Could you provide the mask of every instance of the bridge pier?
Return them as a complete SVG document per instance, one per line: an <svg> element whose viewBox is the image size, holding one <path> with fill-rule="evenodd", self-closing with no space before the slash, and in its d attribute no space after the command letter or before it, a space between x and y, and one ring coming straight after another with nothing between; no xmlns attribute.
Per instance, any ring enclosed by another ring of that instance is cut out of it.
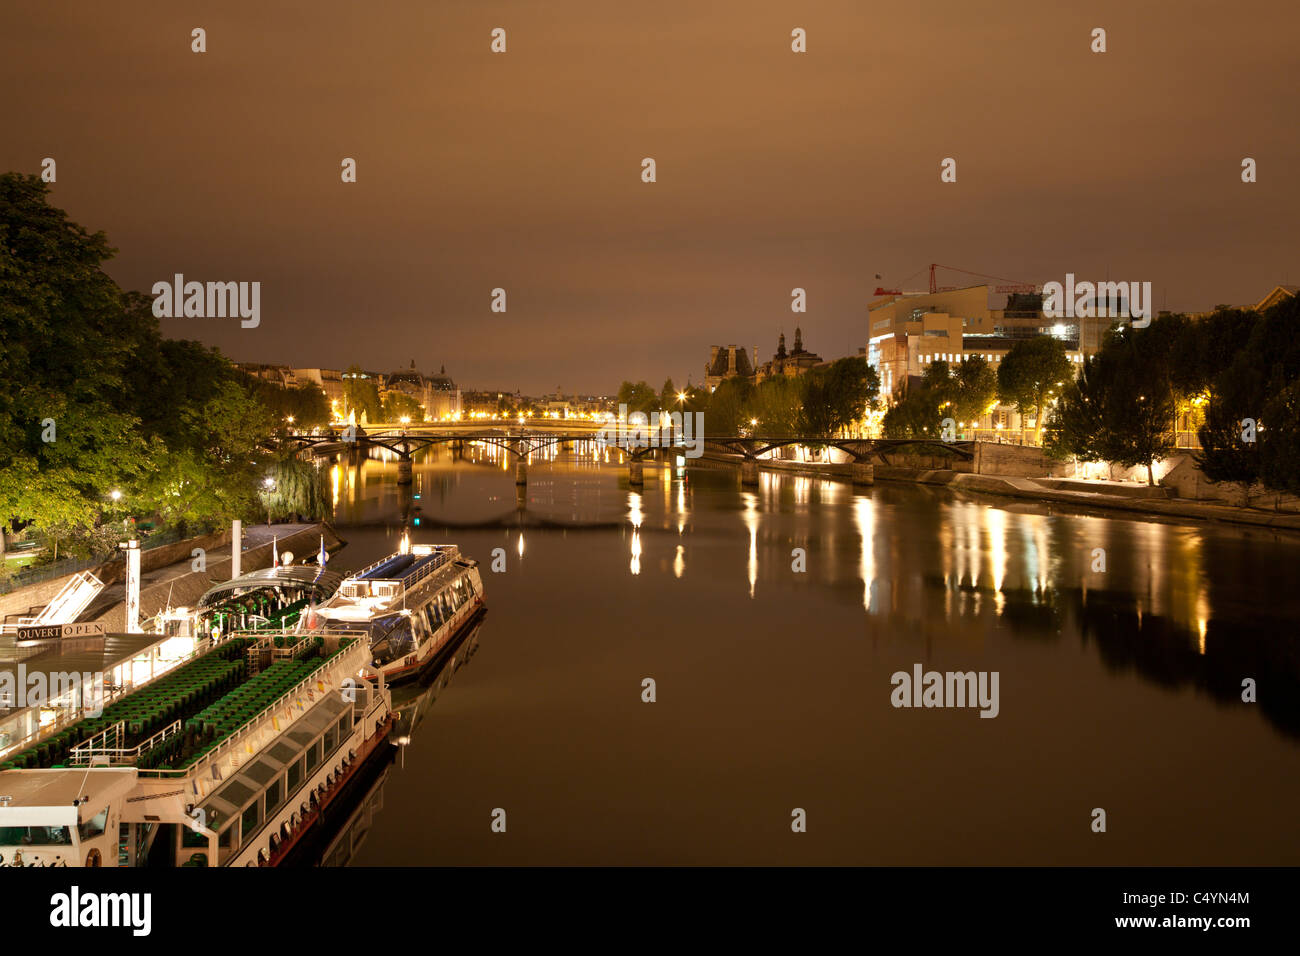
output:
<svg viewBox="0 0 1300 956"><path fill-rule="evenodd" d="M515 483L517 487L526 486L527 482L527 461L521 457L516 464L515 475Z"/></svg>
<svg viewBox="0 0 1300 956"><path fill-rule="evenodd" d="M741 462L741 482L742 486L757 486L759 483L759 467L757 459L747 458Z"/></svg>
<svg viewBox="0 0 1300 956"><path fill-rule="evenodd" d="M634 487L641 487L644 485L643 462L637 458L629 462L629 483Z"/></svg>
<svg viewBox="0 0 1300 956"><path fill-rule="evenodd" d="M874 466L872 463L854 462L852 466L852 483L855 485L870 485L874 484Z"/></svg>
<svg viewBox="0 0 1300 956"><path fill-rule="evenodd" d="M409 457L403 456L398 460L398 478L397 480L399 485L408 485L412 484L412 461Z"/></svg>

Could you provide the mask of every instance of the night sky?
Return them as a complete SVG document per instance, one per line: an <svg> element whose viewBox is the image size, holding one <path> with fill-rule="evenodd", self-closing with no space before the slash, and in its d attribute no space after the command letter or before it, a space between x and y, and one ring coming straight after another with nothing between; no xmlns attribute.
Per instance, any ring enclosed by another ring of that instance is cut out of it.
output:
<svg viewBox="0 0 1300 956"><path fill-rule="evenodd" d="M0 30L0 76L5 84L0 169L37 173L47 155L59 164L52 200L120 250L108 269L122 286L143 291L181 271L187 279L262 282L262 325L246 331L233 319L163 319L164 333L212 343L236 360L387 371L415 362L428 373L442 364L463 387L612 392L623 378L700 380L710 344L740 343L770 357L779 331L803 326L805 345L829 360L866 345L866 306L877 284L923 288L930 261L1038 283L1065 276L1152 281L1157 308L1192 310L1256 301L1278 283L1300 281L1295 222L1300 211L1300 128L1296 127L1300 13L1293 1L1021 3L689 2L134 2L122 4L7 3ZM807 288L809 313L790 313L790 289ZM1091 29L1106 27L1108 53L1090 53ZM510 311L490 313L490 291L505 287ZM957 184L939 182L942 158L957 159ZM489 52L492 28L506 28L508 53ZM339 181L344 156L358 160L358 183ZM1241 183L1241 159L1257 159L1259 182ZM807 30L808 53L790 52L792 28ZM208 53L190 52L193 27L206 28ZM656 159L658 182L641 183L641 159Z"/></svg>

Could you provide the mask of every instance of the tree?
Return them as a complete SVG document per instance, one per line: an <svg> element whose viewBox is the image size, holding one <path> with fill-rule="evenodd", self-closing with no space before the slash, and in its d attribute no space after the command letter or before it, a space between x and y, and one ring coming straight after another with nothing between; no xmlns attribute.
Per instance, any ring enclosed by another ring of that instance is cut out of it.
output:
<svg viewBox="0 0 1300 956"><path fill-rule="evenodd" d="M962 358L953 371L951 402L955 418L959 421L976 420L988 412L996 402L998 389L997 374L982 355L969 355Z"/></svg>
<svg viewBox="0 0 1300 956"><path fill-rule="evenodd" d="M354 365L349 367L343 375L344 411L345 418L349 413L355 413L355 421L360 424L363 420L369 423L380 421L383 417L376 379L363 371L360 367Z"/></svg>
<svg viewBox="0 0 1300 956"><path fill-rule="evenodd" d="M660 392L658 410L669 412L679 409L678 391L673 382L672 377L667 377Z"/></svg>
<svg viewBox="0 0 1300 956"><path fill-rule="evenodd" d="M749 432L751 428L752 408L754 385L744 378L738 376L726 379L713 390L705 417L705 422L709 435L737 435Z"/></svg>
<svg viewBox="0 0 1300 956"><path fill-rule="evenodd" d="M1100 352L1086 360L1078 378L1065 384L1049 426L1048 451L1057 456L1067 454L1086 461L1104 460L1128 467L1145 466L1149 484L1154 485L1153 462L1166 456L1175 444L1173 431L1176 406L1170 361L1174 322L1163 326L1159 320L1146 329L1117 329L1109 334Z"/></svg>
<svg viewBox="0 0 1300 956"><path fill-rule="evenodd" d="M1262 420L1267 426L1259 432L1259 477L1267 487L1300 495L1300 379L1296 379L1272 398L1263 409Z"/></svg>
<svg viewBox="0 0 1300 956"><path fill-rule="evenodd" d="M421 405L413 398L405 393L395 390L389 390L383 398L381 414L384 421L389 422L398 422L403 417L407 417L414 422L422 421L424 417L424 411Z"/></svg>
<svg viewBox="0 0 1300 956"><path fill-rule="evenodd" d="M1288 417L1296 409L1289 396L1290 386L1300 378L1300 345L1293 331L1300 323L1300 296L1291 296L1260 314L1255 313L1248 337L1226 368L1215 377L1210 387L1204 423L1199 430L1201 449L1196 461L1211 481L1249 483L1264 479L1268 487L1285 488L1289 486L1279 463L1288 460L1287 450L1281 446L1296 425ZM1230 311L1220 319L1228 328L1221 340L1241 328ZM1232 343L1223 341L1225 352ZM1278 417L1269 421L1268 412Z"/></svg>
<svg viewBox="0 0 1300 956"><path fill-rule="evenodd" d="M273 462L268 472L269 484L264 480L259 491L261 506L272 520L301 517L306 520L325 520L332 514L325 475L325 469L315 462L304 460L290 453Z"/></svg>
<svg viewBox="0 0 1300 956"><path fill-rule="evenodd" d="M660 396L643 380L634 384L625 380L620 387L617 398L619 405L626 405L628 413L639 412L647 414L660 410Z"/></svg>
<svg viewBox="0 0 1300 956"><path fill-rule="evenodd" d="M776 376L766 379L755 387L750 394L744 413L750 420L757 420L756 430L764 436L778 438L795 437L800 426L802 407L802 392L798 380L784 376Z"/></svg>
<svg viewBox="0 0 1300 956"><path fill-rule="evenodd" d="M827 367L814 368L803 376L803 416L801 429L805 435L834 437L865 416L867 408L873 404L878 396L880 384L877 372L861 356L838 359Z"/></svg>
<svg viewBox="0 0 1300 956"><path fill-rule="evenodd" d="M942 425L940 407L940 398L933 389L922 384L910 387L903 397L886 411L882 424L883 437L893 439L918 438L934 438L940 434Z"/></svg>
<svg viewBox="0 0 1300 956"><path fill-rule="evenodd" d="M0 372L7 386L0 391L0 528L41 532L54 542L67 541L92 552L111 547L125 518L159 516L182 523L188 520L220 521L248 514L256 505L253 477L270 433L271 418L229 361L199 343L163 340L148 296L120 290L101 268L113 252L102 233L91 234L48 203L47 187L36 176L0 175Z"/></svg>
<svg viewBox="0 0 1300 956"><path fill-rule="evenodd" d="M1073 369L1066 355L1064 345L1058 340L1049 336L1037 336L1016 342L1002 361L997 371L998 389L1001 400L1016 406L1022 417L1021 426L1022 438L1024 429L1023 417L1032 409L1036 415L1036 439L1041 441L1046 406L1073 375Z"/></svg>
<svg viewBox="0 0 1300 956"><path fill-rule="evenodd" d="M965 356L958 364L950 365L946 360L936 360L927 365L922 377L922 385L931 395L944 416L951 417L957 422L979 419L997 399L997 377L982 355Z"/></svg>

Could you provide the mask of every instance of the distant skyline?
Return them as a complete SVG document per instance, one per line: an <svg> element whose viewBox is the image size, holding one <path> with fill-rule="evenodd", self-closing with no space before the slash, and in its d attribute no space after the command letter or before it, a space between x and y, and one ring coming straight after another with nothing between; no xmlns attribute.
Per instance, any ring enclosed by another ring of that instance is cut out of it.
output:
<svg viewBox="0 0 1300 956"><path fill-rule="evenodd" d="M229 358L305 367L446 370L462 387L610 394L623 378L700 384L710 345L740 344L767 360L782 329L827 359L854 354L867 342L867 304L876 285L922 287L930 261L1035 283L1076 275L1152 282L1156 308L1191 311L1258 300L1277 284L1300 282L1294 224L1300 211L1300 134L1294 122L1295 79L1300 73L1294 5L1278 0L1223 5L1098 2L1071 9L1031 2L874 7L844 0L653 5L393 2L379 18L369 6L322 0L308 7L237 2L188 9L152 0L114 7L60 1L8 9L0 72L7 86L0 169L39 174L45 156L58 162L50 200L120 251L107 270L122 287L142 291L178 272L199 280L261 281L261 325L218 319L162 319L164 334L216 344ZM790 312L792 288L807 290L807 314ZM1107 53L1090 52L1092 28L1107 29ZM944 157L957 159L957 183L939 182ZM507 30L507 53L490 52L492 28ZM343 158L357 159L357 183L340 182ZM1258 183L1241 182L1242 158L1258 162ZM490 312L493 288L507 290L508 312ZM192 28L206 29L207 53L191 53ZM790 51L793 28L806 29L808 53ZM657 183L641 182L642 158L655 158Z"/></svg>

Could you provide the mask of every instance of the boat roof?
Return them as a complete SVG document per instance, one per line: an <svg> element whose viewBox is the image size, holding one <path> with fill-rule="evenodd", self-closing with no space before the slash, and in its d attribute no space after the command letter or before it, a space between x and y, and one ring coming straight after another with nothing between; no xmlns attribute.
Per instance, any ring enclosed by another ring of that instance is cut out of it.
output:
<svg viewBox="0 0 1300 956"><path fill-rule="evenodd" d="M24 675L45 674L47 678L54 673L101 673L110 671L118 665L141 655L166 642L170 638L156 634L109 634L102 637L77 638L50 642L49 646L41 648L36 655L19 660L0 660L0 673L9 673L16 682L21 664Z"/></svg>
<svg viewBox="0 0 1300 956"><path fill-rule="evenodd" d="M409 552L397 552L379 560L350 576L348 580L385 581L399 581L408 585L415 579L457 557L459 548L454 545L417 545Z"/></svg>
<svg viewBox="0 0 1300 956"><path fill-rule="evenodd" d="M343 580L343 575L315 565L280 565L274 567L257 570L214 586L204 593L199 602L199 607L206 607L238 590L274 584L287 584L305 588L313 587L326 596L335 593Z"/></svg>
<svg viewBox="0 0 1300 956"><path fill-rule="evenodd" d="M132 767L120 768L96 768L95 773L88 773L86 768L11 770L0 776L0 827L47 826L76 826L83 811L87 818L93 817L107 805L123 797L136 785L136 770Z"/></svg>

